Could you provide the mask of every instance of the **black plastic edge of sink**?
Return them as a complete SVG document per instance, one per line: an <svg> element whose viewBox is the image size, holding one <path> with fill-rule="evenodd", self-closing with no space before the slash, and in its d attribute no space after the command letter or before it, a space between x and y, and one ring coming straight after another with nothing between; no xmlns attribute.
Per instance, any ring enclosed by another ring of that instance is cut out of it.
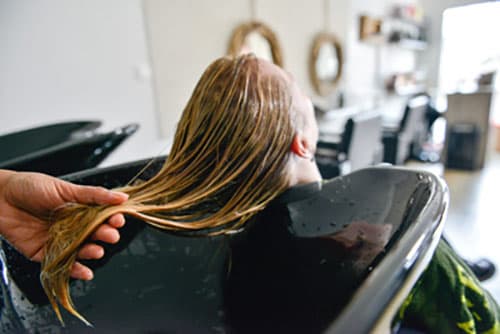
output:
<svg viewBox="0 0 500 334"><path fill-rule="evenodd" d="M387 316L387 309L397 294L400 287L406 283L412 283L412 276L420 276L430 261L441 236L447 214L449 202L449 190L443 179L431 173L399 167L388 167L403 172L419 174L432 181L431 193L424 208L415 221L394 245L388 250L387 254L392 256L385 256L362 283L347 306L325 331L325 333L367 333L372 332L382 316ZM387 166L366 168L352 173L351 175L370 169L387 169ZM394 313L389 315L392 319L400 305L391 305ZM385 328L390 332L391 328Z"/></svg>

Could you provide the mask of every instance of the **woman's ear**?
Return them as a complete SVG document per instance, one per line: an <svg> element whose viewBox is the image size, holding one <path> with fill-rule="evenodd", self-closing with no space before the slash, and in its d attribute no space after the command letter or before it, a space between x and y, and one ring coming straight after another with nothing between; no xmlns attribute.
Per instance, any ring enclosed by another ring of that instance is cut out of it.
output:
<svg viewBox="0 0 500 334"><path fill-rule="evenodd" d="M309 144L306 138L305 138L299 133L300 134L295 134L291 145L291 152L301 158L310 159L312 158L312 153L311 153L309 148Z"/></svg>

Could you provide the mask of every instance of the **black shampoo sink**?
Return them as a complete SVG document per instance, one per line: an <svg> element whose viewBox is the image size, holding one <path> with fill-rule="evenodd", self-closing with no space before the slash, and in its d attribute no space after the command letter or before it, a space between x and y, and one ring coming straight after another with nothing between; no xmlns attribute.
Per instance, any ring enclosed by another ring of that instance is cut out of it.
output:
<svg viewBox="0 0 500 334"><path fill-rule="evenodd" d="M0 163L7 161L48 148L66 141L75 136L82 136L93 132L101 125L101 121L73 121L71 122L64 122L35 127L28 129L5 134L0 136Z"/></svg>
<svg viewBox="0 0 500 334"><path fill-rule="evenodd" d="M67 174L97 166L126 139L136 132L138 128L138 124L130 124L106 133L99 133L95 130L101 122L70 122L50 125L5 135L0 137L0 168L18 171L27 171L40 172L55 176Z"/></svg>
<svg viewBox="0 0 500 334"><path fill-rule="evenodd" d="M60 326L38 282L39 265L26 260L4 241L2 248L2 292L2 326L5 333L18 329L54 333L104 332L137 333L258 333L296 332L362 333L389 329L394 313L430 259L440 236L448 202L447 189L443 182L432 174L395 168L384 167L364 169L332 180L314 198L288 205L288 217L273 224L251 224L244 232L218 237L196 237L163 232L130 217L122 230L119 244L106 247L106 257L102 260L89 263L96 272L92 282L72 281L71 294L77 308L95 327L92 331L77 319L64 312L66 327ZM79 183L114 187L126 184L149 163L141 178L147 179L160 169L165 157L153 160L144 160L102 169L95 169L69 175L66 179ZM332 242L337 236L345 236L350 226L363 226L364 232L377 231L386 238L381 248L371 249L369 257ZM321 213L325 206L333 206L335 215L327 221Z"/></svg>

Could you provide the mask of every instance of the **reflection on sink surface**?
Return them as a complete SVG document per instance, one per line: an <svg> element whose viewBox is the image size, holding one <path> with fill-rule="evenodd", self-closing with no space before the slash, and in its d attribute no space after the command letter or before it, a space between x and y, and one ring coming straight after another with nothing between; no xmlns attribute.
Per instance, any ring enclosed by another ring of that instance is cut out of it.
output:
<svg viewBox="0 0 500 334"><path fill-rule="evenodd" d="M390 168L370 168L324 183L321 190L310 198L287 201L287 206L273 205L241 233L216 237L188 237L161 231L130 218L121 232L122 237L118 245L106 246L106 258L89 263L97 273L92 282L73 281L71 285L71 294L78 310L93 323L97 331L206 333L243 332L321 332L329 328L341 333L350 327L341 327L346 322L354 323L361 332L369 330L380 316L420 257L427 251L431 251L446 203L446 190L441 181L429 174ZM53 332L85 332L85 324L65 313L66 328L61 328L38 282L39 266L26 260L4 242L2 264L5 269L3 279L2 329L5 333L20 328ZM144 161L78 173L68 177L71 181L113 187L127 183L148 161ZM149 166L142 178L149 178L162 166L164 156ZM416 240L428 240L420 243L415 252Z"/></svg>

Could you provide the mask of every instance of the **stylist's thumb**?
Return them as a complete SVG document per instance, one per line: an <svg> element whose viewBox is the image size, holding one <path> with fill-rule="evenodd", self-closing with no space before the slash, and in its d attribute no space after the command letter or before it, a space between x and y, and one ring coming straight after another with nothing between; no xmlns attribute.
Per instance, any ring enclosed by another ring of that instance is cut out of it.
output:
<svg viewBox="0 0 500 334"><path fill-rule="evenodd" d="M112 191L102 187L86 186L77 185L62 181L64 182L63 187L59 187L60 191L60 194L64 201L85 204L117 205L123 203L128 199L128 195L122 192Z"/></svg>

